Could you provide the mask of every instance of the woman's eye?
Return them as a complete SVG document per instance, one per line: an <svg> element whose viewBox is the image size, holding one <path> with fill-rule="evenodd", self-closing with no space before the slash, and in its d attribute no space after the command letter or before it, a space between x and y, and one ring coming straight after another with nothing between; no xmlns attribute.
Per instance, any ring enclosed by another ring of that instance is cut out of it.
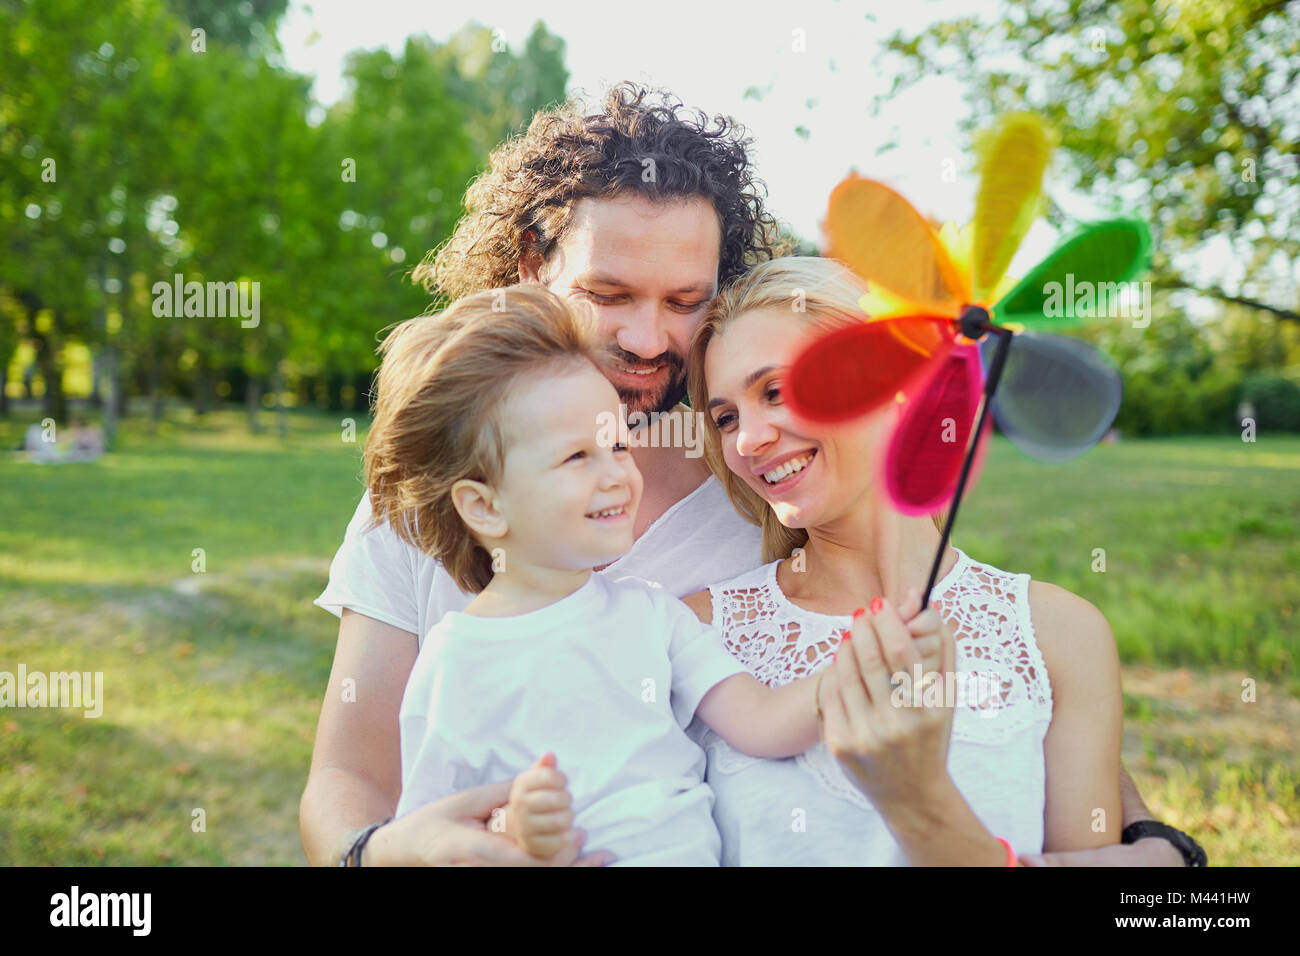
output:
<svg viewBox="0 0 1300 956"><path fill-rule="evenodd" d="M770 401L780 401L780 389L779 385L773 384L764 393L766 398Z"/></svg>
<svg viewBox="0 0 1300 956"><path fill-rule="evenodd" d="M584 289L582 291L585 296L598 303L605 304L612 304L616 299L616 297L603 295Z"/></svg>
<svg viewBox="0 0 1300 956"><path fill-rule="evenodd" d="M586 456L586 451L579 451L574 453L566 459L566 463L570 461L578 460Z"/></svg>
<svg viewBox="0 0 1300 956"><path fill-rule="evenodd" d="M686 313L692 312L697 310L706 304L708 300L703 300L698 302L689 303L673 302L669 304L674 308L679 311Z"/></svg>
<svg viewBox="0 0 1300 956"><path fill-rule="evenodd" d="M725 413L719 417L715 422L715 426L720 430L730 423L734 416L729 413Z"/></svg>
<svg viewBox="0 0 1300 956"><path fill-rule="evenodd" d="M613 447L614 452L625 452L629 450L629 445L626 443L616 443Z"/></svg>

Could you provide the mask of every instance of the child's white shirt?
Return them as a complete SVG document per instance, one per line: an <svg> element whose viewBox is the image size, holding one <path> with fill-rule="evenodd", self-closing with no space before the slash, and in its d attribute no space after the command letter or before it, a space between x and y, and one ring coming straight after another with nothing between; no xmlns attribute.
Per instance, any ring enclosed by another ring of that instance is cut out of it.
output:
<svg viewBox="0 0 1300 956"><path fill-rule="evenodd" d="M612 850L619 865L719 865L720 839L712 814L713 793L703 781L705 759L702 750L684 732L701 700L719 682L747 670L722 645L718 631L700 622L690 608L657 585L630 576L614 579L594 572L580 589L541 610L505 618L484 618L450 610L426 635L408 682L399 712L403 788L396 815L471 786L512 779L548 751L555 753L573 798L574 826L587 831L583 852Z"/></svg>

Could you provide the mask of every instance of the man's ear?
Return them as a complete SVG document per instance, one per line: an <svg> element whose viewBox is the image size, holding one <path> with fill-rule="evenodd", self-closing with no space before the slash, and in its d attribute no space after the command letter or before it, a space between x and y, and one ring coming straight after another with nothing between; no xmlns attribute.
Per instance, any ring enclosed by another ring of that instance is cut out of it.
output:
<svg viewBox="0 0 1300 956"><path fill-rule="evenodd" d="M521 282L541 282L540 275L543 263L543 259L537 244L537 232L533 229L527 229L523 235L521 245L521 252L518 265L519 278Z"/></svg>
<svg viewBox="0 0 1300 956"><path fill-rule="evenodd" d="M508 530L508 523L505 517L496 507L494 493L488 485L474 480L464 479L455 482L451 490L451 497L454 506L469 529L482 538L503 538Z"/></svg>

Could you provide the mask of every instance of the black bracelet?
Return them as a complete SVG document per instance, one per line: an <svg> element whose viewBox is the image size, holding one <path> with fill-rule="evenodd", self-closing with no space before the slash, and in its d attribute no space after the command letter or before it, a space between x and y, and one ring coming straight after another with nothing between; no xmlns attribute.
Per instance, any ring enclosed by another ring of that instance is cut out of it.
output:
<svg viewBox="0 0 1300 956"><path fill-rule="evenodd" d="M361 867L361 856L365 845L373 834L381 827L392 821L392 816L381 822L373 824L360 831L346 853L341 857L338 865L342 867Z"/></svg>
<svg viewBox="0 0 1300 956"><path fill-rule="evenodd" d="M1131 824L1122 831L1121 842L1125 844L1134 843L1143 838L1154 837L1168 840L1183 856L1185 867L1207 867L1207 855L1201 846L1187 834L1171 826L1152 820L1145 820Z"/></svg>

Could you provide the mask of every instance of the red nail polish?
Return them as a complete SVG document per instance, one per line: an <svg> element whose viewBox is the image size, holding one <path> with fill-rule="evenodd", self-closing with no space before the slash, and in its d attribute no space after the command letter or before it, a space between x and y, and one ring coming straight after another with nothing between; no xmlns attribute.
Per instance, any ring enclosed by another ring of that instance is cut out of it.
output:
<svg viewBox="0 0 1300 956"><path fill-rule="evenodd" d="M852 616L855 619L865 614L865 608L859 607L854 611Z"/></svg>
<svg viewBox="0 0 1300 956"><path fill-rule="evenodd" d="M883 609L884 603L883 599L878 596L873 598L870 604L870 610L873 615L878 614Z"/></svg>

